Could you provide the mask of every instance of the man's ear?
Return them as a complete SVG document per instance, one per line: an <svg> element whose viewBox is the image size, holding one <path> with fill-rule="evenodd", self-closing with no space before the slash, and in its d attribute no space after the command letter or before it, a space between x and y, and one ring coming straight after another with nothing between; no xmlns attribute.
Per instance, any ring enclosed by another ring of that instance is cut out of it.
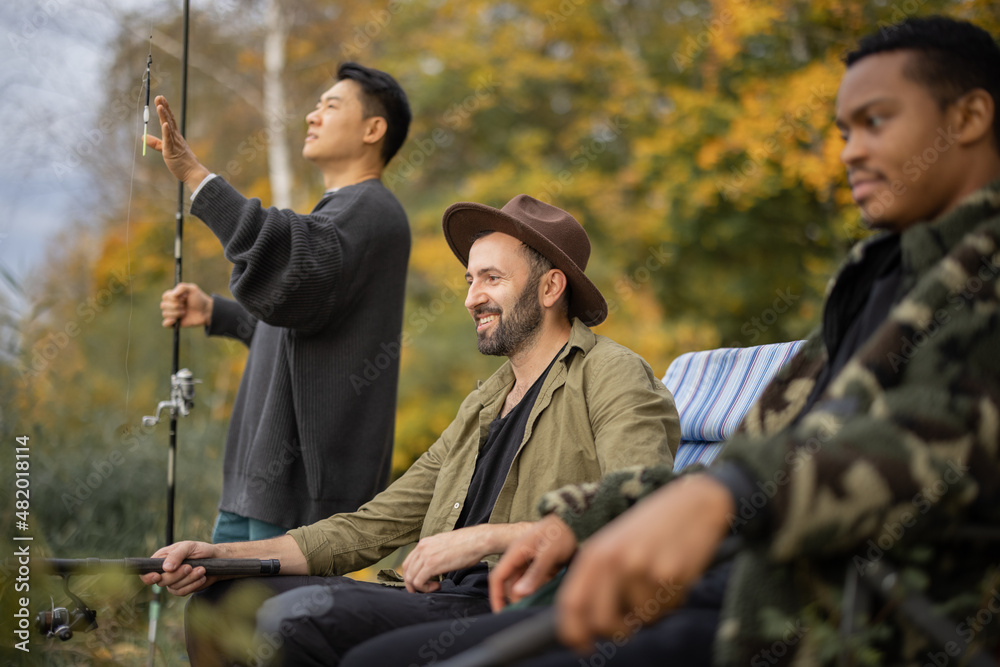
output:
<svg viewBox="0 0 1000 667"><path fill-rule="evenodd" d="M970 145L983 140L990 141L994 131L993 125L995 121L995 103L991 95L980 87L966 92L952 104L953 112L956 119L956 132L959 144Z"/></svg>
<svg viewBox="0 0 1000 667"><path fill-rule="evenodd" d="M560 269L552 269L542 276L539 287L539 295L541 303L545 308L552 308L566 292L567 282L565 274Z"/></svg>
<svg viewBox="0 0 1000 667"><path fill-rule="evenodd" d="M365 120L365 132L363 138L363 142L369 144L374 144L383 139L387 131L387 121L382 116L372 116Z"/></svg>

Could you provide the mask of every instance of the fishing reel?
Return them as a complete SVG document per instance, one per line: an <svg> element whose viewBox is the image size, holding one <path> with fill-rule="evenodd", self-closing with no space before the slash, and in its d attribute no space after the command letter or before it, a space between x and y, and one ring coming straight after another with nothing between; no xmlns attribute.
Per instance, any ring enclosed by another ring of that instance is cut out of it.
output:
<svg viewBox="0 0 1000 667"><path fill-rule="evenodd" d="M144 416L142 420L143 425L148 427L155 426L160 420L161 412L166 408L172 417L181 416L187 416L194 404L195 384L202 382L194 379L191 371L185 368L171 375L171 398L166 401L159 401L155 416Z"/></svg>
<svg viewBox="0 0 1000 667"><path fill-rule="evenodd" d="M69 590L68 581L68 575L64 578L64 591L74 604L72 610L65 607L56 607L53 599L51 609L39 612L35 619L35 628L49 639L57 637L63 641L69 640L73 635L74 630L88 632L96 629L98 625L96 620L97 612L91 609L77 596Z"/></svg>

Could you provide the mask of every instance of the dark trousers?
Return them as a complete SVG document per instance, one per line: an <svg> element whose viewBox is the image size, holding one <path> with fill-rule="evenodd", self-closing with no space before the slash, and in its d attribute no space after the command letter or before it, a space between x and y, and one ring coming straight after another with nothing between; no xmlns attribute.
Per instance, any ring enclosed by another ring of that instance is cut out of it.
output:
<svg viewBox="0 0 1000 667"><path fill-rule="evenodd" d="M601 667L608 665L627 667L660 667L665 664L692 667L711 665L713 640L719 623L719 616L730 567L726 564L709 572L692 587L685 605L624 641L598 641L591 656L583 656L565 648L557 647L537 657L516 663L517 667ZM495 634L542 611L545 607L517 610L454 621L424 623L388 633L375 640L365 642L349 652L341 667L414 667L436 663L463 652Z"/></svg>
<svg viewBox="0 0 1000 667"><path fill-rule="evenodd" d="M419 623L438 620L457 621L488 612L489 604L485 597L466 594L442 592L410 594L405 590L339 577L280 576L220 582L191 598L186 609L185 628L188 653L193 666L242 665L257 667L265 665L338 665L344 654L354 646L388 631Z"/></svg>

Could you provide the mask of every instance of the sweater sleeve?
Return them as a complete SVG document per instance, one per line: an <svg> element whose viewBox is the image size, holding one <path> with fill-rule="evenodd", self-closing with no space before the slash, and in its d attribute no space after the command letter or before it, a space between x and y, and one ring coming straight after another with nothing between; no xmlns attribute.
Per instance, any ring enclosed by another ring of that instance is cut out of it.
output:
<svg viewBox="0 0 1000 667"><path fill-rule="evenodd" d="M302 215L289 210L263 207L258 199L246 199L219 176L205 184L192 206L192 213L202 219L221 241L226 258L233 263L230 287L235 298L253 316L271 325L298 330L307 334L320 330L335 317L337 311L350 296L351 278L357 274L369 244L389 241L379 238L380 228L367 204L369 188L359 185L339 195L337 206L327 206L309 215Z"/></svg>
<svg viewBox="0 0 1000 667"><path fill-rule="evenodd" d="M570 527L578 541L583 541L630 508L639 501L666 484L675 477L670 464L647 467L637 466L623 469L607 474L598 482L567 486L545 494L538 503L540 515L555 514Z"/></svg>
<svg viewBox="0 0 1000 667"><path fill-rule="evenodd" d="M238 302L213 294L213 305L211 322L205 327L207 336L223 336L236 339L249 346L251 342L258 320L241 306Z"/></svg>

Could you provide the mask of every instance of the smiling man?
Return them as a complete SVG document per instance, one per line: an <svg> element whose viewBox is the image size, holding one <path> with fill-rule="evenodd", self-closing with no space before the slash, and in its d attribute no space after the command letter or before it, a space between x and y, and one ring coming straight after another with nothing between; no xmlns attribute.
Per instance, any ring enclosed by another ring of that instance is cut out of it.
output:
<svg viewBox="0 0 1000 667"><path fill-rule="evenodd" d="M149 138L150 146L162 152L167 168L193 191L192 212L212 228L233 266L230 287L235 300L205 294L196 284L182 283L162 295L163 326L204 326L207 334L236 338L250 349L231 418L225 449L222 498L212 540L222 542L268 538L334 513L353 510L385 488L389 480L399 365L397 353L374 380L367 376L365 367L399 345L411 233L404 210L379 179L385 166L405 140L411 116L405 93L389 74L348 62L338 68L337 80L306 117L307 130L302 155L320 170L327 192L309 215L262 206L258 199L247 199L201 164L182 137L165 98L155 99L164 139Z"/></svg>
<svg viewBox="0 0 1000 667"><path fill-rule="evenodd" d="M474 323L480 352L508 358L498 371L469 394L440 438L395 482L356 512L335 515L272 540L227 544L182 542L157 551L167 573L146 575L143 580L182 595L207 587L204 569L180 564L185 558L280 558L282 575L304 575L257 580L280 594L264 603L255 617L260 651L229 656L225 659L248 661L267 653L283 664L335 665L352 645L389 630L434 619L450 619L488 612L486 557L500 553L538 517L535 505L543 494L566 484L592 482L619 468L671 462L679 441L679 420L670 394L640 356L587 328L604 321L608 304L585 273L591 244L581 225L565 211L521 194L500 209L476 203L457 203L446 210L442 226L450 247L467 269L468 294L464 304ZM401 566L406 591L338 576L372 565L397 548L420 540ZM221 648L194 633L214 634L199 621L187 624L191 664L218 664ZM220 614L198 612L245 582L214 584L189 604L188 618L210 619Z"/></svg>
<svg viewBox="0 0 1000 667"><path fill-rule="evenodd" d="M842 155L854 197L869 224L882 232L856 246L830 286L821 327L778 375L710 469L676 477L667 466L612 474L599 485L569 488L546 496L539 509L548 515L512 543L490 577L494 608L531 593L573 558L556 603L560 637L566 645L582 651L600 650L592 663L638 667L666 665L831 665L844 648L857 651L855 664L950 666L967 647L995 654L1000 630L993 612L997 585L996 544L952 542L950 531L966 522L1000 525L1000 129L1000 48L988 33L968 23L935 17L907 20L864 39L850 55L838 96L835 119L845 139ZM901 571L890 603L863 609L854 621L860 629L847 646L837 635L846 569L865 571L885 557ZM354 650L344 666L429 664L419 647L441 630L439 623L399 631ZM952 637L936 646L912 619L927 616L903 597L921 593L954 618ZM536 612L528 610L479 619L435 660L455 653ZM567 648L520 664L532 667L573 667L588 662ZM708 569L724 538L735 530L746 545L734 562Z"/></svg>

